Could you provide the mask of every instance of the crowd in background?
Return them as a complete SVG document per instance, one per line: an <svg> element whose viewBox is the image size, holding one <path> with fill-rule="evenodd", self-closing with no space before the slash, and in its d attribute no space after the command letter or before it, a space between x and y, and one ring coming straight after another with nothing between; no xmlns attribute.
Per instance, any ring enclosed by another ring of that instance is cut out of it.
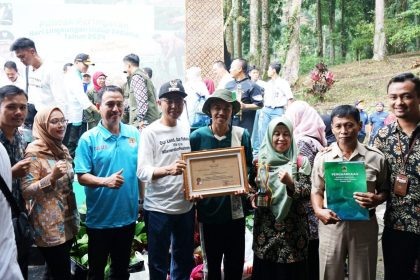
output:
<svg viewBox="0 0 420 280"><path fill-rule="evenodd" d="M378 228L375 208L386 201L385 228L382 240L386 279L414 279L420 248L419 120L420 80L411 73L404 73L391 79L386 89L392 114L384 113L384 103L378 102L374 113L368 116L363 107L363 100L358 100L352 105L337 105L329 115L321 115L305 101L296 100L288 82L280 77L281 63L272 62L267 72L268 81L261 81L259 69L249 67L246 59L238 58L232 61L229 71L223 61L217 61L212 65L216 80L202 79L200 67L187 68L185 81L177 79L166 82L157 91L151 80L153 71L149 68L140 68L140 58L134 53L121 58L128 81L121 86L107 84L107 74L97 70L91 77L87 69L94 64L89 54L81 53L59 73L37 55L35 43L27 38L19 38L10 48L26 67L26 75L19 76L15 63L7 62L4 66L8 81L0 86L0 131L2 175L22 211L28 212L34 231L35 243L42 253L46 262L45 279L70 279L70 249L79 228L79 217L72 185L76 174L79 183L85 187L87 211L86 222L88 238L89 279L103 279L108 256L111 260L110 275L111 279L128 279L129 256L140 205L146 222L148 241L148 262L150 279L188 279L194 267L193 253L195 224L197 219L202 253L204 279L243 279L245 241L245 218L250 213L254 214L252 279L344 279L347 259L349 279L376 279ZM243 147L251 191L213 197L194 196L191 200L185 199L183 174L188 166L180 157L184 152L233 147ZM369 210L369 219L365 221L344 221L326 206L324 162L363 161L366 168L367 193L354 192L354 199L360 206ZM1 229L0 275L2 279L28 279L28 248L14 243L11 222ZM2 221L12 220L6 200L0 196ZM270 202L262 206L258 198L264 194ZM261 182L261 168L268 181Z"/></svg>

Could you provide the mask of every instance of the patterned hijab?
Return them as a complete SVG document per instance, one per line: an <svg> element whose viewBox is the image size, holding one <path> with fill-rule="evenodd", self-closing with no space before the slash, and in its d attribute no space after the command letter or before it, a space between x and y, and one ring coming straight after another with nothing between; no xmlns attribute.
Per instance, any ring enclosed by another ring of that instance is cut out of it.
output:
<svg viewBox="0 0 420 280"><path fill-rule="evenodd" d="M26 154L39 154L44 155L58 159L62 159L71 158L69 154L68 149L62 144L62 140L55 139L48 133L49 119L52 112L56 110L63 113L58 107L50 107L38 111L35 117L34 122L33 131L33 135L36 140L29 144L26 150Z"/></svg>
<svg viewBox="0 0 420 280"><path fill-rule="evenodd" d="M288 214L293 199L287 195L286 185L281 182L278 177L278 173L281 171L285 171L289 173L294 180L296 180L298 172L309 176L311 170L309 162L305 157L302 163L302 166L298 169L297 165L298 149L294 140L294 137L291 137L291 144L288 150L283 153L278 153L273 147L272 138L277 125L282 124L286 126L293 136L293 128L291 122L283 116L274 119L270 122L260 148L258 162L259 166L265 164L269 164L269 179L268 184L272 193L272 199L271 210L277 221L282 221Z"/></svg>
<svg viewBox="0 0 420 280"><path fill-rule="evenodd" d="M294 130L293 135L297 143L302 137L308 136L313 139L317 139L319 143L314 142L318 149L320 149L319 144L320 142L323 147L327 146L327 142L325 134L325 125L322 119L315 109L307 103L303 101L294 101L287 109L285 115L291 122Z"/></svg>

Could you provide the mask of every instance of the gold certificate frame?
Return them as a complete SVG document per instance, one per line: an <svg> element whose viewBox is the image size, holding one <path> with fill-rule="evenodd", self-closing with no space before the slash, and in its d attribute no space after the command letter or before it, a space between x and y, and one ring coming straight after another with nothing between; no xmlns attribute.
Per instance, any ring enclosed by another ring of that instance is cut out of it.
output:
<svg viewBox="0 0 420 280"><path fill-rule="evenodd" d="M187 163L187 167L183 174L184 178L185 196L189 201L195 195L200 195L203 197L211 197L232 194L239 191L249 192L249 187L247 177L247 170L245 156L244 147L216 149L192 152L182 154L182 159Z"/></svg>

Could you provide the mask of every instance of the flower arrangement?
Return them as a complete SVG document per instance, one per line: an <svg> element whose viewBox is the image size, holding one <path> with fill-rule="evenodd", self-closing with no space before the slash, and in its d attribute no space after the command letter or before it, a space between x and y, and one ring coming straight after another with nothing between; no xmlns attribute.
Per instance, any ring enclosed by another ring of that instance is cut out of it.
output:
<svg viewBox="0 0 420 280"><path fill-rule="evenodd" d="M322 103L324 101L326 92L331 89L331 88L335 81L334 79L334 75L333 73L328 71L327 65L321 62L316 65L314 70L311 72L310 76L312 83L312 88L310 88L307 92L319 98L319 99Z"/></svg>

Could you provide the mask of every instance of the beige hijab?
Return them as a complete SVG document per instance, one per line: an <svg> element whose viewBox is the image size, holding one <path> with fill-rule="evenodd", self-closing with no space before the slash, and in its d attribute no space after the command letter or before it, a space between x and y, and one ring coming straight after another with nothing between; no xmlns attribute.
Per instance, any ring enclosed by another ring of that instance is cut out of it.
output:
<svg viewBox="0 0 420 280"><path fill-rule="evenodd" d="M70 155L67 148L62 144L62 141L54 138L48 133L49 119L52 112L56 110L64 114L58 107L50 107L38 111L36 115L34 120L33 131L33 136L36 140L29 144L26 150L26 155L30 154L34 155L39 154L47 156L52 157L58 160L61 159L71 159Z"/></svg>

